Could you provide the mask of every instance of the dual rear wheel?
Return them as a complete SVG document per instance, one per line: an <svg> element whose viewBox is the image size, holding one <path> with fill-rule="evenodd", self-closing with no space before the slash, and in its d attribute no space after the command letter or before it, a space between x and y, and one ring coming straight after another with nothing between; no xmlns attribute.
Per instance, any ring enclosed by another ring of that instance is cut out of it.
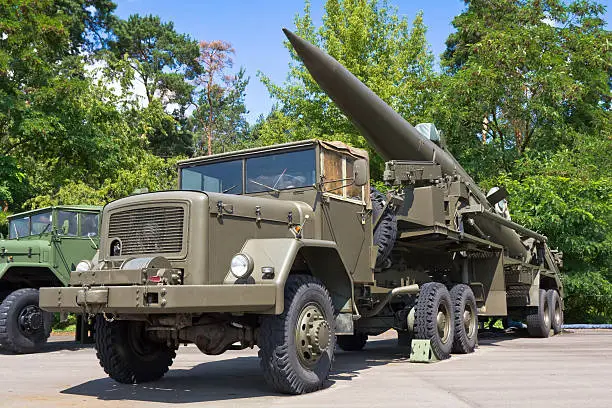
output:
<svg viewBox="0 0 612 408"><path fill-rule="evenodd" d="M540 288L539 295L539 306L531 311L526 317L526 321L528 333L533 337L537 337L544 338L549 337L551 329L554 334L558 334L562 331L563 319L563 313L560 296L557 290L553 289L545 290Z"/></svg>
<svg viewBox="0 0 612 408"><path fill-rule="evenodd" d="M422 285L415 309L414 335L416 339L430 340L432 350L436 357L441 360L449 358L451 353L470 353L474 351L477 342L478 326L478 321L475 297L470 287L463 284L456 285L449 291L442 283L430 282Z"/></svg>

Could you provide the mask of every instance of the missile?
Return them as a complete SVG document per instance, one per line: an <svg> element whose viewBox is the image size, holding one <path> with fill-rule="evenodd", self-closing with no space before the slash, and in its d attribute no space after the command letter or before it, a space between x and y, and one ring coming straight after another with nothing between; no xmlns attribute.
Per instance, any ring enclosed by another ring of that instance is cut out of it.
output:
<svg viewBox="0 0 612 408"><path fill-rule="evenodd" d="M310 43L284 28L283 31L299 57L303 62L312 77L355 126L362 135L384 160L398 160L431 161L439 164L443 173L450 176L458 175L467 186L485 211L491 211L492 207L484 193L453 156L422 135L399 114L335 59ZM527 259L529 254L517 233L512 229L500 224L475 215L478 225L491 240L507 248L511 256Z"/></svg>

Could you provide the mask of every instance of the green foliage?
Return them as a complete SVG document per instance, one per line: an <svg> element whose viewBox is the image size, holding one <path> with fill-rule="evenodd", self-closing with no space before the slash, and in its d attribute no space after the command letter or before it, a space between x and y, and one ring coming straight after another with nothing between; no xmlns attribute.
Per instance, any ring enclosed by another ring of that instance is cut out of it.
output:
<svg viewBox="0 0 612 408"><path fill-rule="evenodd" d="M489 185L505 185L510 194L510 204L511 214L514 220L532 229L540 231L547 235L552 246L557 246L563 251L566 270L571 271L588 270L592 268L608 268L608 277L612 278L610 263L612 256L612 153L612 139L606 138L597 139L582 137L574 149L564 149L550 155L530 151L517 162L516 169L512 174L504 174L488 182Z"/></svg>
<svg viewBox="0 0 612 408"><path fill-rule="evenodd" d="M198 55L198 44L187 35L177 33L172 22L162 22L158 16L140 16L136 14L131 16L126 20L117 20L113 26L113 30L116 38L110 41L110 50L118 60L126 58L129 63L129 67L136 73L136 79L144 85L148 104L156 98L160 98L165 106L171 103L176 103L180 106L185 106L189 101L193 86L186 79L193 79L198 70L196 59Z"/></svg>
<svg viewBox="0 0 612 408"><path fill-rule="evenodd" d="M433 57L425 38L426 29L423 23L422 13L417 14L412 25L385 1L347 0L328 0L324 7L323 25L319 28L314 27L310 10L310 3L306 2L303 16L297 16L295 21L297 34L313 43L334 57L410 122L415 123L427 120L433 95L435 75L433 69ZM263 73L259 75L273 97L279 101L282 114L282 126L286 129L297 129L294 139L290 139L292 134L284 132L280 138L295 140L304 136L305 129L307 134L313 134L322 139L339 140L355 146L370 150L371 156L376 155L355 128L314 81L287 41L286 44L292 58L288 79L282 86L274 84ZM272 130L281 124L277 113L269 118L275 122L271 126ZM380 160L374 157L374 162L378 164L374 173L378 175L382 170ZM297 123L289 125L290 120Z"/></svg>
<svg viewBox="0 0 612 408"><path fill-rule="evenodd" d="M60 320L60 313L54 313L54 316L52 326L53 331L63 332L70 331L74 331L76 327L77 319L76 315L72 313L68 314L67 319L63 321Z"/></svg>
<svg viewBox="0 0 612 408"><path fill-rule="evenodd" d="M604 29L605 23L601 17L605 8L590 1L531 0L527 1L507 0L494 1L466 1L468 8L452 21L457 31L449 36L442 62L446 70L436 116L437 125L445 130L451 149L471 172L488 176L500 167L509 171L514 167L514 160L524 154L527 148L553 152L562 147L572 148L577 134L592 134L602 111L610 108L609 72L612 55L610 32Z"/></svg>
<svg viewBox="0 0 612 408"><path fill-rule="evenodd" d="M566 323L594 323L596 324L612 322L612 283L599 272L594 271L580 274L564 276L564 284L565 296L564 300L566 308L564 312Z"/></svg>
<svg viewBox="0 0 612 408"><path fill-rule="evenodd" d="M38 208L51 205L64 204L80 204L103 205L109 202L132 194L135 190L145 188L150 192L176 189L177 183L177 163L182 157L175 157L168 159L159 158L149 153L142 152L142 157L137 157L130 166L119 170L113 179L105 179L102 183L93 186L78 180L67 180L56 193L36 197L28 202L30 208Z"/></svg>

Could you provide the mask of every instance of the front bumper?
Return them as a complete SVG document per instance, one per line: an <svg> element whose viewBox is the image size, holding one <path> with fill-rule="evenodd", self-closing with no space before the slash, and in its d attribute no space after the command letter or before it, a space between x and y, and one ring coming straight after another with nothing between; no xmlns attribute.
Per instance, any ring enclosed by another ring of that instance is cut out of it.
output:
<svg viewBox="0 0 612 408"><path fill-rule="evenodd" d="M212 312L252 312L273 314L276 301L276 285L246 284L242 285L164 285L156 286L141 285L119 286L63 287L40 288L40 307L46 311L55 312L74 312L127 314L207 313Z"/></svg>

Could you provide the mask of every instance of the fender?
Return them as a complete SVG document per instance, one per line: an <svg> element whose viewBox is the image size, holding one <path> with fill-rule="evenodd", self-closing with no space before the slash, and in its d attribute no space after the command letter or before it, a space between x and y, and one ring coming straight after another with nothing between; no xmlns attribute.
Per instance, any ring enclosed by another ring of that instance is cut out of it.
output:
<svg viewBox="0 0 612 408"><path fill-rule="evenodd" d="M311 239L279 238L272 239L250 239L246 241L240 252L250 256L254 264L253 271L247 280L239 280L228 271L224 284L276 284L276 299L274 313L281 314L284 309L284 289L286 281L291 272L298 254L306 263L311 274L322 281L330 293L336 312L347 313L353 313L353 279L339 253L335 242L331 241ZM264 278L261 267L274 267L274 276Z"/></svg>

